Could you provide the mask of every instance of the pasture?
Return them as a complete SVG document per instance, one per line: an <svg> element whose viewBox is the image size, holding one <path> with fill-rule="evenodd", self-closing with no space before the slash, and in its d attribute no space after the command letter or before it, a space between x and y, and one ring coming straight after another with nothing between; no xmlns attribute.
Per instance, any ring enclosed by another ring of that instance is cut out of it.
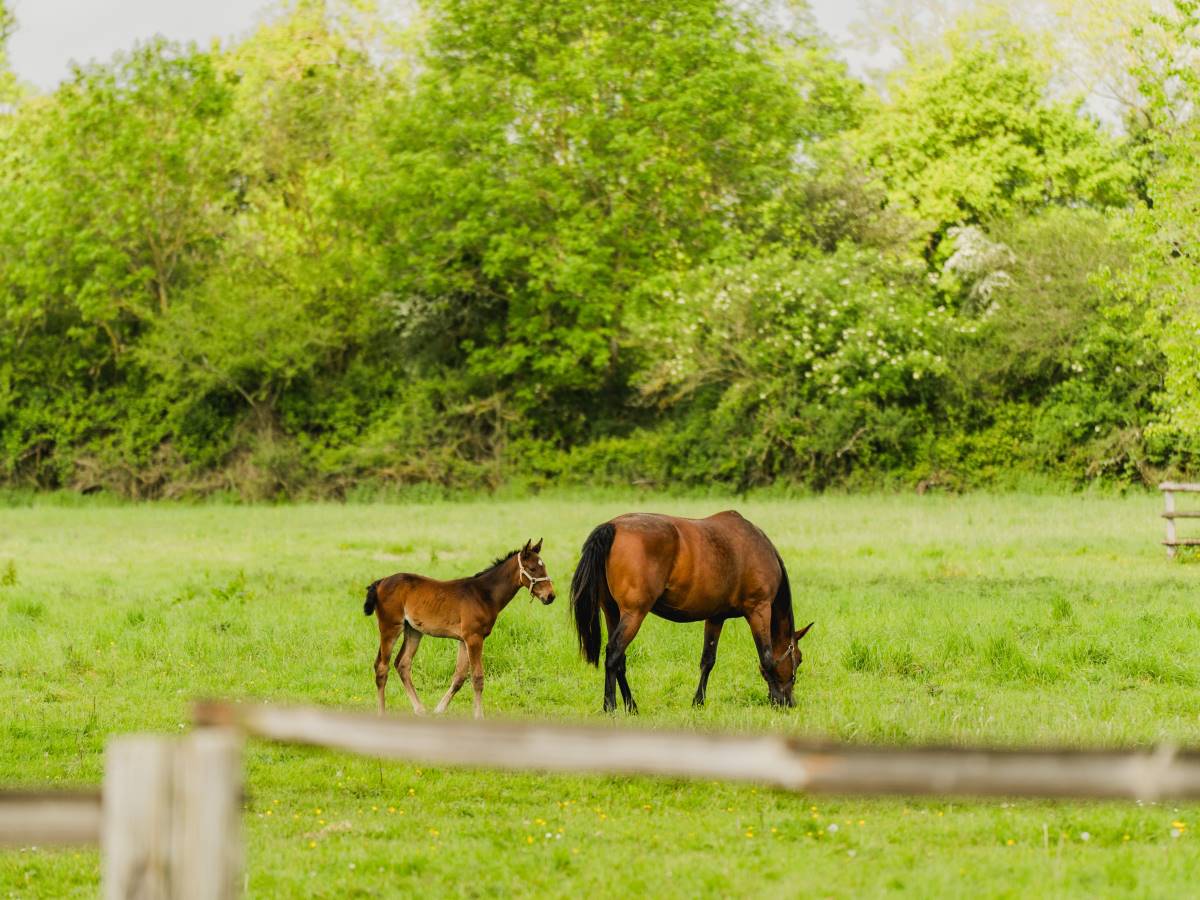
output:
<svg viewBox="0 0 1200 900"><path fill-rule="evenodd" d="M636 726L782 731L862 742L1109 746L1166 741L1200 746L1200 615L1194 587L1200 568L1164 559L1159 496L878 496L735 500L563 494L539 498L431 503L269 506L55 504L53 498L0 510L0 785L65 786L98 784L107 734L182 730L190 698L206 695L300 701L372 710L377 628L361 611L366 583L400 569L444 577L470 574L528 538L545 537L544 558L560 598L548 608L518 594L485 646L487 715L600 721L602 675L579 660L566 597L576 554L591 526L619 512L641 509L699 516L734 505L771 535L789 567L798 623L813 621L791 711L770 707L745 622L727 624L703 710L692 709L703 627L648 619L628 653L628 672L642 715L613 717ZM808 798L748 787L615 778L573 778L440 770L251 742L247 755L247 884L249 896L508 895L652 894L662 896L1166 895L1191 893L1200 862L1195 805ZM93 896L99 875L96 852L25 848L0 852L0 897ZM416 661L415 682L427 706L437 701L454 671L455 645L429 637ZM398 679L389 681L389 714L410 715ZM471 715L468 689L448 714Z"/></svg>

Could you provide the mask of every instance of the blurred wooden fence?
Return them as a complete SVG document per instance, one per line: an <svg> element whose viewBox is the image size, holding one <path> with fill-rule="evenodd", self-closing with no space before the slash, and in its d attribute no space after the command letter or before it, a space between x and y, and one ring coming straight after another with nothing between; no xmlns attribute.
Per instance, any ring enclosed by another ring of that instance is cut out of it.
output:
<svg viewBox="0 0 1200 900"><path fill-rule="evenodd" d="M363 755L436 764L533 771L634 775L755 783L803 793L923 796L974 795L1147 800L1200 798L1200 754L1169 748L1100 751L858 747L807 742L780 735L732 734L507 722L378 717L317 708L205 702L194 707L195 732L182 738L139 736L113 738L107 750L103 794L0 794L0 843L101 843L105 897L111 898L228 898L238 895L241 882L242 735Z"/></svg>
<svg viewBox="0 0 1200 900"><path fill-rule="evenodd" d="M1168 558L1175 557L1179 546L1200 546L1200 538L1178 538L1176 531L1176 519L1185 518L1200 518L1200 509L1180 510L1175 507L1175 493L1200 493L1200 483L1164 482L1159 485L1159 489L1163 492L1165 507L1162 517L1166 520L1166 538L1163 542L1167 549Z"/></svg>
<svg viewBox="0 0 1200 900"><path fill-rule="evenodd" d="M89 793L0 791L0 845L100 844L103 853L102 878L105 898L204 900L235 897L240 893L242 786L241 735L232 729L202 729L180 738L144 735L114 737L106 747L103 791Z"/></svg>

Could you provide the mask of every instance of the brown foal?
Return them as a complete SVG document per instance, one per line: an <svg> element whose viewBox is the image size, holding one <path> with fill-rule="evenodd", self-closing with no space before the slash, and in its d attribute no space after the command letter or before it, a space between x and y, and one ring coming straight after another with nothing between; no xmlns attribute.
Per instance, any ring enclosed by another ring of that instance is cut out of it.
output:
<svg viewBox="0 0 1200 900"><path fill-rule="evenodd" d="M443 713L466 679L469 666L474 686L474 717L483 718L482 694L484 681L482 656L483 642L491 632L500 613L523 586L547 606L555 599L554 588L540 555L541 539L534 545L527 541L523 548L495 561L490 567L469 578L441 581L414 574L397 573L368 586L364 614L375 613L380 633L380 646L374 666L380 716L385 710L385 691L393 646L402 630L405 636L394 664L417 715L427 712L412 685L411 666L423 635L459 640L457 664L450 686L435 709L435 713Z"/></svg>
<svg viewBox="0 0 1200 900"><path fill-rule="evenodd" d="M699 684L692 703L704 704L709 674L715 663L717 644L726 619L746 618L758 652L759 666L773 703L792 707L795 678L801 662L800 640L813 625L794 629L790 586L782 558L763 532L735 511L727 511L699 520L652 514L624 514L596 527L585 541L571 587L571 599L581 650L588 663L599 664L601 645L600 615L606 620L608 636L605 658L604 710L615 710L615 687L619 686L627 711L637 712L627 680L625 654L646 616L651 613L674 622L705 622Z"/></svg>

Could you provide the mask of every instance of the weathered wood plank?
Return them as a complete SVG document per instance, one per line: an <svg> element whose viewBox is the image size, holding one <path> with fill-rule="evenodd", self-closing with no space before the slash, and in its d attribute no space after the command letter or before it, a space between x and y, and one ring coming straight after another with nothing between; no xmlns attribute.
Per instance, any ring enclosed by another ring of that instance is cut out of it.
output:
<svg viewBox="0 0 1200 900"><path fill-rule="evenodd" d="M241 735L231 729L200 729L180 741L175 754L174 778L172 898L183 900L229 900L240 895L242 860L241 818L242 786Z"/></svg>
<svg viewBox="0 0 1200 900"><path fill-rule="evenodd" d="M113 738L106 747L105 762L102 846L103 850L103 893L107 900L153 900L170 897L172 773L174 739L151 735L132 735Z"/></svg>
<svg viewBox="0 0 1200 900"><path fill-rule="evenodd" d="M90 791L0 791L0 845L15 846L100 844L102 804L100 790Z"/></svg>
<svg viewBox="0 0 1200 900"><path fill-rule="evenodd" d="M1200 538L1178 538L1173 540L1166 540L1161 543L1168 547L1193 546L1200 546Z"/></svg>
<svg viewBox="0 0 1200 900"><path fill-rule="evenodd" d="M1191 518L1200 518L1200 510L1175 510L1171 509L1164 512L1160 516L1166 519Z"/></svg>
<svg viewBox="0 0 1200 900"><path fill-rule="evenodd" d="M474 766L505 769L645 775L760 783L795 791L838 794L965 795L1151 799L1200 797L1200 753L1176 754L1172 749L1120 751L1072 751L875 748L806 743L780 735L733 735L639 729L412 718L386 718L314 708L198 703L192 715L201 725L238 725L254 736L380 757L406 759L430 764Z"/></svg>
<svg viewBox="0 0 1200 900"><path fill-rule="evenodd" d="M1175 510L1174 493L1170 490L1166 490L1164 494L1165 506L1165 510L1164 515L1167 519L1166 524L1166 537L1165 544L1167 548L1168 559L1176 557L1176 539L1177 535L1174 519Z"/></svg>
<svg viewBox="0 0 1200 900"><path fill-rule="evenodd" d="M1200 492L1200 483L1172 482L1163 482L1158 486L1161 491L1196 492Z"/></svg>

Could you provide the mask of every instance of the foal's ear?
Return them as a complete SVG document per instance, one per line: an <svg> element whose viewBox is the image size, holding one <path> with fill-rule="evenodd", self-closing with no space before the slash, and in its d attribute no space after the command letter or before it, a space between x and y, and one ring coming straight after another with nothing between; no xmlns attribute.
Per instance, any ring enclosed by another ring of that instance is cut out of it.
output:
<svg viewBox="0 0 1200 900"><path fill-rule="evenodd" d="M537 543L532 546L531 550L535 553L540 552L542 545L543 538L539 537Z"/></svg>
<svg viewBox="0 0 1200 900"><path fill-rule="evenodd" d="M816 622L810 622L807 626L795 632L794 639L796 641L798 641L805 636L815 623Z"/></svg>
<svg viewBox="0 0 1200 900"><path fill-rule="evenodd" d="M531 541L527 540L524 545L521 552L528 552L531 547Z"/></svg>

